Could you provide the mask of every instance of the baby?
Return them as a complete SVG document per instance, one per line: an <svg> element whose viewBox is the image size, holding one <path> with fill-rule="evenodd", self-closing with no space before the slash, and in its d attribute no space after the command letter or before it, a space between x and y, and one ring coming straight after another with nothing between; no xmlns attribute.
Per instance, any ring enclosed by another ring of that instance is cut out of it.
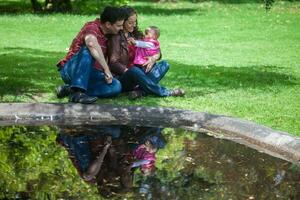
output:
<svg viewBox="0 0 300 200"><path fill-rule="evenodd" d="M147 58L160 53L160 44L158 40L158 39L160 35L160 31L158 27L154 26L149 26L149 27L145 29L145 35L143 39L144 40L133 40L135 39L129 37L128 42L136 46L135 57L133 63L136 66L143 67L146 62L149 60Z"/></svg>
<svg viewBox="0 0 300 200"><path fill-rule="evenodd" d="M146 176L153 175L155 171L155 166L156 156L155 154L157 153L158 149L163 148L165 144L163 140L160 136L155 135L151 135L147 137L146 137L145 141L136 148L133 152L133 156L136 161L131 165L132 168L139 167L140 167L141 172Z"/></svg>
<svg viewBox="0 0 300 200"><path fill-rule="evenodd" d="M136 161L132 164L132 168L136 167L140 167L141 172L145 175L150 175L154 173L155 168L155 164L156 158L155 154L157 150L151 143L148 139L144 144L139 145L137 149L134 150L133 154L134 158Z"/></svg>

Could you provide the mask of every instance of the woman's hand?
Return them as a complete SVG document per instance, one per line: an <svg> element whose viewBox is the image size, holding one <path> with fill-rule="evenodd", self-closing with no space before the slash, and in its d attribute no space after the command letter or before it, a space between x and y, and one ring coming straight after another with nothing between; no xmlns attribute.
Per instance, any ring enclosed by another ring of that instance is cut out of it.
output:
<svg viewBox="0 0 300 200"><path fill-rule="evenodd" d="M147 68L146 69L145 72L148 73L153 67L156 61L156 59L152 57L147 57L148 61L147 59L147 62L146 62L142 65Z"/></svg>
<svg viewBox="0 0 300 200"><path fill-rule="evenodd" d="M112 82L113 77L110 71L108 70L109 71L104 71L105 79L105 80L107 84L111 84Z"/></svg>
<svg viewBox="0 0 300 200"><path fill-rule="evenodd" d="M132 37L130 37L127 39L127 43L130 45L136 45L136 42L134 38Z"/></svg>

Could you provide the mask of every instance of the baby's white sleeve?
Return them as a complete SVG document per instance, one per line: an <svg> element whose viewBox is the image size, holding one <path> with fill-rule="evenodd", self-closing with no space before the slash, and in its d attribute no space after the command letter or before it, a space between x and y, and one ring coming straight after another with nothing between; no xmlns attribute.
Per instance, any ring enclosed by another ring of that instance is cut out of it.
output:
<svg viewBox="0 0 300 200"><path fill-rule="evenodd" d="M135 44L136 47L145 48L153 48L156 46L151 42L147 42L138 40L134 41L136 42L136 46Z"/></svg>

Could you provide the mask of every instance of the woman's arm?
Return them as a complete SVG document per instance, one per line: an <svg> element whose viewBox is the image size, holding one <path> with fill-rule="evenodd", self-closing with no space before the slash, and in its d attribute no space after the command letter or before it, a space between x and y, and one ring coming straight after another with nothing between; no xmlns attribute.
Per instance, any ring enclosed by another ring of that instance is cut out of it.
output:
<svg viewBox="0 0 300 200"><path fill-rule="evenodd" d="M122 63L125 61L122 61L122 53L125 52L121 50L121 42L122 42L120 33L116 35L112 36L109 40L108 45L108 59L109 66L113 74L122 75L126 70L127 72L127 63ZM129 56L127 55L126 55L127 57ZM126 42L125 40L124 42Z"/></svg>

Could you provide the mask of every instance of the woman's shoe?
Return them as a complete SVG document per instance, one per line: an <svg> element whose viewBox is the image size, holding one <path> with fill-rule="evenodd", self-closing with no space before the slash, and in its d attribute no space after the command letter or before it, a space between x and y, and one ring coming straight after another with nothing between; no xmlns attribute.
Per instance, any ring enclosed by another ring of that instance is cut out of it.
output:
<svg viewBox="0 0 300 200"><path fill-rule="evenodd" d="M168 96L180 96L180 97L185 95L185 91L181 89L175 89L170 91L170 95Z"/></svg>
<svg viewBox="0 0 300 200"><path fill-rule="evenodd" d="M131 100L135 100L142 97L143 96L143 92L140 90L135 90L129 93L129 99Z"/></svg>

